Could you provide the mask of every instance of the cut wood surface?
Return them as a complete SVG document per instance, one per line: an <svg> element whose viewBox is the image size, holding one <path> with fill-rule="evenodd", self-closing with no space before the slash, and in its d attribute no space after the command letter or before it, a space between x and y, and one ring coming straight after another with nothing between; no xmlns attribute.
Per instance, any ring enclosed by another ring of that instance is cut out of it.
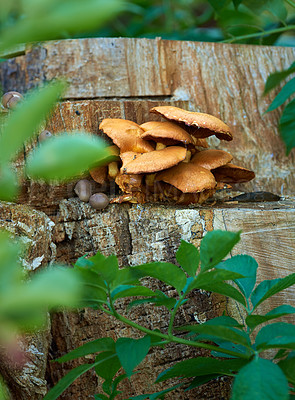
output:
<svg viewBox="0 0 295 400"><path fill-rule="evenodd" d="M68 40L45 43L30 50L24 55L1 64L0 79L4 90L18 90L22 92L57 77L65 77L69 83L69 88L63 99L75 100L94 99L116 99L110 109L101 112L97 118L104 118L116 109L117 116L131 118L140 123L142 117L153 119L147 115L148 105L143 106L144 114L126 112L129 103L122 100L165 100L168 105L173 100L187 101L185 108L215 115L227 123L233 130L234 138L233 142L219 143L218 139L211 140L211 144L233 153L236 162L256 171L256 179L246 186L246 189L267 190L284 195L294 194L295 181L294 150L288 158L277 128L280 109L263 115L277 91L266 97L262 97L265 82L270 73L288 67L294 60L295 48L262 46L233 45L216 43L206 43L140 39L95 39ZM57 126L71 126L84 120L84 126L92 131L95 126L95 119L90 118L92 106L81 102L82 116L68 115L71 121L57 122Z"/></svg>
<svg viewBox="0 0 295 400"><path fill-rule="evenodd" d="M0 64L0 78L4 91L17 90L23 93L53 78L66 77L69 83L68 91L47 122L46 128L55 134L64 131L84 130L90 133L103 135L98 127L103 118L126 118L139 123L160 118L149 113L149 109L158 105L173 105L190 110L208 113L220 118L232 128L234 138L233 142L221 142L215 138L209 138L210 146L228 150L234 157L234 163L256 171L256 178L250 183L238 185L233 189L247 191L268 191L292 198L295 193L295 173L294 150L287 159L277 127L280 110L263 115L275 94L262 97L265 82L271 72L288 67L294 60L295 48L270 47L139 39L80 39L44 43L29 50L26 54ZM105 210L95 211L75 197L73 189L75 183L54 186L24 181L18 201L45 212L55 224L51 247L56 249L55 260L71 263L86 253L93 254L99 249L104 255L117 254L120 265L134 265L155 260L175 262L175 253L182 238L198 246L205 233L213 229L242 230L241 240L231 255L245 253L254 256L259 264L258 280L278 278L294 272L295 260L295 201L248 203L222 203L185 207L166 204L124 205L109 205ZM51 361L87 341L108 335L114 338L135 333L94 310L83 310L75 314L59 313L52 318L52 341L49 356ZM137 374L123 386L123 397L152 391L151 384L159 372L179 360L205 353L172 346L158 353L152 351L142 368L143 374ZM219 296L195 291L187 308L181 313L176 323L203 322L226 311L230 314L243 318L242 313L235 304L227 303ZM213 399L229 398L229 380L217 380L185 394L176 393L169 396L170 400ZM71 386L60 398L76 400L90 396L97 392L99 386L94 372L90 371ZM167 317L163 309L153 313L148 307L135 309L132 315L135 321L146 323L148 327L166 329ZM52 386L77 363L64 364L48 363L47 374L48 386ZM285 303L295 306L294 289L290 288L262 305L260 310L265 313L272 307ZM15 163L16 168L23 166L26 155L38 144L36 142L27 146ZM117 189L111 186L110 190L114 195Z"/></svg>

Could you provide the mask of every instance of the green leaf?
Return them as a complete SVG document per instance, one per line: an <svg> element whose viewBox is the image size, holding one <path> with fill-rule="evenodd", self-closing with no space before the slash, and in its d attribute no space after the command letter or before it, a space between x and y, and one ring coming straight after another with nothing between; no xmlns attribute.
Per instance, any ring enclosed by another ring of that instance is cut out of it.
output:
<svg viewBox="0 0 295 400"><path fill-rule="evenodd" d="M86 356L87 355L96 353L101 352L110 351L115 352L115 343L113 339L109 337L105 337L88 342L56 360L60 363L69 361L77 358Z"/></svg>
<svg viewBox="0 0 295 400"><path fill-rule="evenodd" d="M248 362L244 360L240 359L220 360L212 358L204 357L200 357L182 361L176 364L170 368L162 372L157 378L156 383L160 382L176 377L185 377L187 378L199 376L203 376L215 374L226 374L236 372Z"/></svg>
<svg viewBox="0 0 295 400"><path fill-rule="evenodd" d="M48 85L41 89L32 91L24 100L20 102L7 119L0 136L0 147L1 151L0 160L0 165L4 165L8 162L13 160L19 151L23 149L24 142L26 142L36 134L39 127L44 121L45 118L52 109L65 88L65 84L62 82L56 82L56 83Z"/></svg>
<svg viewBox="0 0 295 400"><path fill-rule="evenodd" d="M173 286L180 293L184 287L186 283L186 276L184 272L177 266L171 263L159 262L155 262L151 263L145 264L139 266L133 267L136 272L140 272L142 277L148 276L153 277L162 281L167 284Z"/></svg>
<svg viewBox="0 0 295 400"><path fill-rule="evenodd" d="M197 277L194 280L189 286L190 290L193 288L200 288L204 286L205 285L211 286L213 284L225 281L226 280L234 280L237 278L243 277L243 275L237 272L233 272L225 269L219 269L215 270L212 270L199 273Z"/></svg>
<svg viewBox="0 0 295 400"><path fill-rule="evenodd" d="M260 304L264 301L270 297L295 284L295 273L289 275L284 278L280 278L272 280L265 280L260 283L255 289L252 293L251 297L251 301L254 309Z"/></svg>
<svg viewBox="0 0 295 400"><path fill-rule="evenodd" d="M114 300L121 298L133 296L151 296L155 295L155 292L154 292L150 289L146 287L140 286L125 285L121 285L116 287L111 293L111 298Z"/></svg>
<svg viewBox="0 0 295 400"><path fill-rule="evenodd" d="M239 5L244 1L242 0L233 0L233 3L236 9L240 6Z"/></svg>
<svg viewBox="0 0 295 400"><path fill-rule="evenodd" d="M181 240L181 243L179 248L176 253L176 259L183 269L185 271L190 275L188 276L193 276L195 275L199 265L200 256L198 250L194 245L183 240Z"/></svg>
<svg viewBox="0 0 295 400"><path fill-rule="evenodd" d="M281 137L285 144L286 148L286 155L289 155L290 151L295 147L295 120L294 116L295 112L295 99L293 99L284 109L279 122L279 128Z"/></svg>
<svg viewBox="0 0 295 400"><path fill-rule="evenodd" d="M105 303L107 300L107 289L106 285L101 276L89 269L75 266L75 271L76 269L77 273L83 284L82 294L81 297L81 301L84 306L91 307L96 307L98 303Z"/></svg>
<svg viewBox="0 0 295 400"><path fill-rule="evenodd" d="M46 182L59 181L64 181L79 177L83 173L87 171L92 167L101 165L107 162L113 158L108 151L104 142L93 135L78 133L72 134L62 134L53 137L39 145L30 155L27 162L26 174L33 179L41 179Z"/></svg>
<svg viewBox="0 0 295 400"><path fill-rule="evenodd" d="M226 6L229 2L229 0L208 0L208 1L212 7L216 12L219 12L226 7Z"/></svg>
<svg viewBox="0 0 295 400"><path fill-rule="evenodd" d="M15 23L8 26L0 38L1 50L9 49L14 44L63 38L66 34L68 35L84 31L88 32L93 29L97 29L126 7L123 1L119 0L86 0L82 2L78 0L64 1L55 1L46 4L46 7L41 7L37 8L38 12L33 15L23 16Z"/></svg>
<svg viewBox="0 0 295 400"><path fill-rule="evenodd" d="M295 361L295 352L292 352L286 359L279 361L277 365L281 368L285 375L287 379L294 382Z"/></svg>
<svg viewBox="0 0 295 400"><path fill-rule="evenodd" d="M232 327L228 327L220 325L210 325L205 323L200 325L190 325L184 326L177 328L177 330L193 332L201 334L210 335L210 340L214 341L214 338L221 339L245 346L246 347L250 347L250 343L248 338L240 331Z"/></svg>
<svg viewBox="0 0 295 400"><path fill-rule="evenodd" d="M140 339L124 338L119 338L116 343L116 350L117 354L122 366L126 372L126 373L129 378L132 374L134 368L144 359L148 352L151 344L151 337L147 335Z"/></svg>
<svg viewBox="0 0 295 400"><path fill-rule="evenodd" d="M198 288L204 290L213 292L218 293L231 298L237 301L245 307L246 307L246 302L243 296L237 289L230 285L224 282L218 282L216 283L210 284L206 284L198 285Z"/></svg>
<svg viewBox="0 0 295 400"><path fill-rule="evenodd" d="M265 11L267 11L279 19L284 20L285 20L287 16L287 12L283 1L273 0L243 0L243 4L256 14L258 13L262 13Z"/></svg>
<svg viewBox="0 0 295 400"><path fill-rule="evenodd" d="M257 262L253 257L246 255L238 255L230 258L217 265L215 269L221 269L231 271L242 274L246 278L235 279L234 281L247 299L248 299L252 292L256 282L256 274L258 266Z"/></svg>
<svg viewBox="0 0 295 400"><path fill-rule="evenodd" d="M276 72L270 75L267 79L265 86L264 92L263 94L265 95L274 88L278 85L291 74L295 72L295 62L293 62L291 66L287 69L282 71Z"/></svg>
<svg viewBox="0 0 295 400"><path fill-rule="evenodd" d="M241 369L234 381L231 400L250 400L254 399L269 400L277 400L275 399L285 400L289 400L288 387L288 381L279 367L268 360L260 358L256 358Z"/></svg>
<svg viewBox="0 0 295 400"><path fill-rule="evenodd" d="M155 290L156 296L145 299L140 299L130 302L127 308L128 312L132 307L139 305L147 303L151 303L155 305L156 306L165 306L167 309L172 310L176 304L177 300L175 298L171 298L169 297L164 293L160 291L156 290L156 292Z"/></svg>
<svg viewBox="0 0 295 400"><path fill-rule="evenodd" d="M291 349L295 348L295 326L287 323L280 322L274 323L263 327L258 333L256 337L255 344L257 350L264 350L268 348L291 348Z"/></svg>
<svg viewBox="0 0 295 400"><path fill-rule="evenodd" d="M143 400L147 399L152 400L160 399L164 399L165 395L166 394L170 392L183 385L183 383L172 386L172 387L169 388L155 393L142 395L137 396L128 398L128 400Z"/></svg>
<svg viewBox="0 0 295 400"><path fill-rule="evenodd" d="M201 268L202 271L213 268L216 265L227 255L238 242L240 239L240 232L232 232L217 230L207 233L201 242L200 250Z"/></svg>
<svg viewBox="0 0 295 400"><path fill-rule="evenodd" d="M3 201L13 201L17 197L19 189L18 186L18 179L16 173L12 171L9 167L8 167L4 165L0 168L0 200Z"/></svg>
<svg viewBox="0 0 295 400"><path fill-rule="evenodd" d="M118 371L121 367L121 364L118 358L117 354L112 351L104 351L106 352L102 352L97 355L95 360L96 362L95 371L98 376L107 381L108 381L112 380Z"/></svg>
<svg viewBox="0 0 295 400"><path fill-rule="evenodd" d="M199 376L194 379L193 380L190 384L185 391L187 391L193 389L213 380L222 375L218 374L208 374L210 375Z"/></svg>
<svg viewBox="0 0 295 400"><path fill-rule="evenodd" d="M295 91L295 78L293 78L285 84L279 93L272 102L271 104L266 111L267 112L273 111L275 109L283 104Z"/></svg>
<svg viewBox="0 0 295 400"><path fill-rule="evenodd" d="M247 316L246 320L246 324L252 329L253 329L260 324L261 324L267 321L281 317L287 315L295 313L295 307L293 307L289 305L282 305L277 307L265 315L251 315Z"/></svg>
<svg viewBox="0 0 295 400"><path fill-rule="evenodd" d="M45 396L42 400L56 400L76 379L95 366L95 362L94 364L89 364L81 365L73 369L66 375L62 378L60 380Z"/></svg>
<svg viewBox="0 0 295 400"><path fill-rule="evenodd" d="M103 394L95 394L94 397L95 400L109 400L109 397Z"/></svg>

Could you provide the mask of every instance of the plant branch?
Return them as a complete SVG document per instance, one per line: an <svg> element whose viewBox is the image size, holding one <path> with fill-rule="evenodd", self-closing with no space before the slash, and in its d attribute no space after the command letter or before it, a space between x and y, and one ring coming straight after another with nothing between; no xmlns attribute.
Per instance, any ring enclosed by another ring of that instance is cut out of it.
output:
<svg viewBox="0 0 295 400"><path fill-rule="evenodd" d="M171 314L171 318L170 318L168 330L168 335L169 337L173 337L172 331L173 329L173 325L176 314L178 310L181 305L184 298L184 296L181 296L179 300L177 302Z"/></svg>
<svg viewBox="0 0 295 400"><path fill-rule="evenodd" d="M240 40L253 38L262 36L266 36L271 34L285 32L291 30L295 30L295 25L291 25L284 27L266 31L262 32L259 32L251 34L239 36L229 39L223 40L222 43L232 43Z"/></svg>
<svg viewBox="0 0 295 400"><path fill-rule="evenodd" d="M125 324L130 326L149 335L155 336L164 339L166 344L167 343L173 342L195 347L203 348L214 351L220 352L221 350L218 346L211 345L206 343L192 341L180 338L172 335L170 336L166 334L162 334L161 332L151 330L140 325L117 313L111 302L112 311L108 311L102 306L101 309L108 314L113 316L117 319ZM226 349L222 349L222 354L223 353L236 357L246 359L250 359L247 355Z"/></svg>

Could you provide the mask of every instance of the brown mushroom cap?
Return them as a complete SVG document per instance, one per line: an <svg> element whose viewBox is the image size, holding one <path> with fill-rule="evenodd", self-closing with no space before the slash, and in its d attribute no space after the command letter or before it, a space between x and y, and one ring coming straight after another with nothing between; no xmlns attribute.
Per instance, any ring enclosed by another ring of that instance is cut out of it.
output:
<svg viewBox="0 0 295 400"><path fill-rule="evenodd" d="M92 191L91 182L86 179L82 179L77 182L74 189L75 192L81 201L85 202L89 202L88 201L92 193Z"/></svg>
<svg viewBox="0 0 295 400"><path fill-rule="evenodd" d="M210 149L208 150L200 151L193 156L191 160L191 163L201 166L204 168L211 170L219 167L224 165L228 163L232 160L233 157L228 152L221 150L214 149Z"/></svg>
<svg viewBox="0 0 295 400"><path fill-rule="evenodd" d="M167 170L158 173L155 179L157 181L163 181L172 185L184 193L194 193L204 191L202 190L214 189L216 185L216 181L213 174L207 169L192 163L181 163Z"/></svg>
<svg viewBox="0 0 295 400"><path fill-rule="evenodd" d="M225 123L218 118L209 114L193 112L184 110L176 107L170 106L159 106L151 109L150 112L161 115L162 116L170 121L173 121L181 125L184 129L188 130L190 134L195 136L199 138L205 138L214 135L220 139L229 141L233 139L230 129Z"/></svg>
<svg viewBox="0 0 295 400"><path fill-rule="evenodd" d="M176 124L171 122L156 122L152 128L146 129L149 125L145 124L145 132L140 136L146 140L153 140L156 142L160 142L167 145L174 145L180 142L184 144L193 144L194 142L190 134L186 132L186 131Z"/></svg>
<svg viewBox="0 0 295 400"><path fill-rule="evenodd" d="M39 143L40 143L48 139L53 136L51 132L47 130L44 130L39 134L38 139Z"/></svg>
<svg viewBox="0 0 295 400"><path fill-rule="evenodd" d="M103 209L109 204L109 200L108 196L103 193L96 193L92 195L89 200L89 205L90 203L91 207L98 210Z"/></svg>
<svg viewBox="0 0 295 400"><path fill-rule="evenodd" d="M121 152L132 151L143 153L153 151L154 149L152 145L140 137L144 131L139 125L133 122L128 120L118 119L104 119L99 126L99 129L102 129L105 134L111 138L116 145L120 148Z"/></svg>
<svg viewBox="0 0 295 400"><path fill-rule="evenodd" d="M177 164L185 159L187 151L185 148L178 146L171 146L160 150L154 151L147 153L140 154L132 153L121 155L122 160L123 164L121 169L122 173L133 174L150 173L160 171L171 167Z"/></svg>
<svg viewBox="0 0 295 400"><path fill-rule="evenodd" d="M11 109L15 107L23 98L23 97L19 92L15 91L8 91L10 92L6 92L2 97L2 105L6 108Z"/></svg>
<svg viewBox="0 0 295 400"><path fill-rule="evenodd" d="M255 173L252 171L242 167L234 165L234 164L229 163L213 170L212 171L213 175L214 173L215 178L218 182L231 183L238 183L247 182L251 180L255 177Z"/></svg>

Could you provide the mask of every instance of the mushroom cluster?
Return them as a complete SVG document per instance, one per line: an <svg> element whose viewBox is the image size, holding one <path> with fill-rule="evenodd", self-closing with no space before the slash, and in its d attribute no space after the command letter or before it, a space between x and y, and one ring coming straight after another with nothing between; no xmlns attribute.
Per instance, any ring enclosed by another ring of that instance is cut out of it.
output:
<svg viewBox="0 0 295 400"><path fill-rule="evenodd" d="M171 201L179 204L202 203L214 194L216 190L221 189L232 183L246 182L254 178L254 172L242 167L231 164L233 156L224 150L208 149L206 138L213 135L222 140L230 141L233 137L229 127L219 119L208 114L193 112L170 106L159 106L151 109L150 112L164 117L167 121L150 121L139 125L132 121L121 119L104 119L99 127L113 142L111 149L117 160L106 166L96 168L89 173L95 181L102 184L107 180L114 180L121 190L123 194L113 199L110 203L120 203L124 202L139 203L162 201Z"/></svg>

